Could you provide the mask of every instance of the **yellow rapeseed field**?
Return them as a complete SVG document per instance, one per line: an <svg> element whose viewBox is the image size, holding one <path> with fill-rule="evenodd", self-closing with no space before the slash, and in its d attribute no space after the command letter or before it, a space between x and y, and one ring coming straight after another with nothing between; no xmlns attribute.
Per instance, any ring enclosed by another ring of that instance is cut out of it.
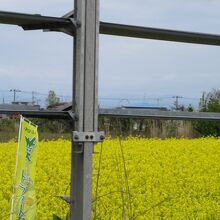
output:
<svg viewBox="0 0 220 220"><path fill-rule="evenodd" d="M108 139L102 144L98 144L95 149L93 168L93 219L115 220L122 219L209 219L220 219L220 139L210 138L205 138L189 140L185 139L168 139L164 140L156 139L133 138L131 137L125 140L113 139ZM64 218L68 211L68 205L63 201L57 198L56 195L65 195L69 194L70 182L70 142L65 140L57 140L59 141L40 142L38 154L36 183L36 187L38 202L38 219L42 220L47 219L52 219L52 215L55 214ZM9 215L11 202L12 180L14 171L17 143L13 142L0 144L0 219L9 219Z"/></svg>

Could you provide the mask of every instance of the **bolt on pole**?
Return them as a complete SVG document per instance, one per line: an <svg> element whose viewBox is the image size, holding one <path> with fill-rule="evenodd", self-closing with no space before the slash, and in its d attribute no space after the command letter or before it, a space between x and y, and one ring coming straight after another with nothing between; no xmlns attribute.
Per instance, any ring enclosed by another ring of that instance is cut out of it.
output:
<svg viewBox="0 0 220 220"><path fill-rule="evenodd" d="M73 81L73 112L77 113L79 117L78 121L74 125L74 130L78 132L96 132L98 123L98 96L97 92L98 88L98 54L99 32L99 0L75 0L74 5L74 17L76 21L80 22L80 26L76 31L74 41L74 58ZM92 201L92 155L94 142L72 142L72 151L71 178L70 213L70 220L87 220L91 219Z"/></svg>

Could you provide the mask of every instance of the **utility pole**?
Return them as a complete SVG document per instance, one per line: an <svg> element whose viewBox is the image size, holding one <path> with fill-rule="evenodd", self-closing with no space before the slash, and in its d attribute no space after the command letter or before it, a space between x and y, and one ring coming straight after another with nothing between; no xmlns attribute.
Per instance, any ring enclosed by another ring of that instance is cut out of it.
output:
<svg viewBox="0 0 220 220"><path fill-rule="evenodd" d="M184 97L180 96L174 96L171 98L175 98L174 105L175 105L175 109L178 110L179 108L179 99Z"/></svg>
<svg viewBox="0 0 220 220"><path fill-rule="evenodd" d="M34 106L35 102L35 96L36 92L32 91L32 103Z"/></svg>
<svg viewBox="0 0 220 220"><path fill-rule="evenodd" d="M145 104L146 100L146 93L144 93L143 101Z"/></svg>
<svg viewBox="0 0 220 220"><path fill-rule="evenodd" d="M160 98L155 99L157 100L157 106L159 107Z"/></svg>
<svg viewBox="0 0 220 220"><path fill-rule="evenodd" d="M15 89L9 89L11 90L9 91L14 93L14 98L13 99L15 103L16 100L16 94L17 92L21 92L21 90Z"/></svg>

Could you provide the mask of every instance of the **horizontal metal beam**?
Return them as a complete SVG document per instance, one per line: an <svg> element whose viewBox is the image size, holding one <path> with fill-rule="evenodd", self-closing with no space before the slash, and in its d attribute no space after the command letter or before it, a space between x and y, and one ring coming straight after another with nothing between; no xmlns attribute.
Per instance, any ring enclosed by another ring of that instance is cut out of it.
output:
<svg viewBox="0 0 220 220"><path fill-rule="evenodd" d="M70 19L65 18L53 17L47 16L43 16L36 14L26 14L10 12L0 11L0 23L5 24L16 25L20 26L25 30L35 30L40 29L59 28L63 28L67 27L71 25L73 26L73 24Z"/></svg>
<svg viewBox="0 0 220 220"><path fill-rule="evenodd" d="M113 117L124 118L139 118L154 119L177 120L201 120L216 121L220 121L220 113L202 112L185 112L163 111L157 111L141 109L99 109L99 116ZM20 114L26 117L37 118L60 119L68 119L73 118L78 121L78 116L75 114L68 111L55 111L41 110L37 111L29 110L24 111L24 110L17 111L13 110L1 110L0 108L0 114L13 115Z"/></svg>
<svg viewBox="0 0 220 220"><path fill-rule="evenodd" d="M100 109L99 114L99 116L120 117L118 118L140 118L157 119L176 120L203 120L216 121L220 121L220 113L199 112L184 112L164 111L157 111L141 109Z"/></svg>
<svg viewBox="0 0 220 220"><path fill-rule="evenodd" d="M112 23L104 22L100 22L100 32L101 34L127 37L148 39L169 41L189 43L211 45L220 46L220 35L191 32L171 30L155 28L128 25ZM61 31L66 33L74 37L75 32L73 28L80 24L73 20L73 11L69 13L62 17L57 17L43 16L36 14L26 14L10 12L0 11L0 23L7 24L16 25L20 26L25 30L35 30L39 29L55 31Z"/></svg>
<svg viewBox="0 0 220 220"><path fill-rule="evenodd" d="M141 38L159 40L169 41L180 42L189 43L200 44L213 45L220 46L220 35L207 34L201 33L191 32L179 31L163 29L156 28L152 28L139 26L135 26L119 24L103 22L101 22L100 25L100 33L108 35L125 36L123 37Z"/></svg>
<svg viewBox="0 0 220 220"><path fill-rule="evenodd" d="M67 119L72 117L68 111L57 111L39 110L16 110L12 110L0 109L0 114L11 115L18 115L20 114L24 116L24 117L39 118L57 119ZM73 115L74 117L74 114Z"/></svg>

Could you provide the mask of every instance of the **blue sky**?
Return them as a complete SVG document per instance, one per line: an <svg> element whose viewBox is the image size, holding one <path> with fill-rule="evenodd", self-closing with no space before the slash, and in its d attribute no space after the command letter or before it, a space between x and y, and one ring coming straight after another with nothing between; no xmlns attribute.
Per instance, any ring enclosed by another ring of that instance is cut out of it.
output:
<svg viewBox="0 0 220 220"><path fill-rule="evenodd" d="M185 97L181 102L190 103L196 103L202 92L215 88L219 89L220 79L220 48L213 46L196 45L149 40L104 36L100 35L99 96L103 98L135 98L144 99L150 103L154 102L150 98L161 97L161 105L165 105L167 101L166 97L178 95ZM41 31L25 32L20 28L13 26L0 25L0 90L7 91L12 88L17 88L23 91L35 91L46 94L51 88L61 95L71 96L72 66L72 38L61 33L42 33ZM101 0L101 20L105 21L172 29L220 34L220 1L216 0L145 0ZM61 16L73 8L73 1L67 0L1 0L0 10L23 12L56 16Z"/></svg>

